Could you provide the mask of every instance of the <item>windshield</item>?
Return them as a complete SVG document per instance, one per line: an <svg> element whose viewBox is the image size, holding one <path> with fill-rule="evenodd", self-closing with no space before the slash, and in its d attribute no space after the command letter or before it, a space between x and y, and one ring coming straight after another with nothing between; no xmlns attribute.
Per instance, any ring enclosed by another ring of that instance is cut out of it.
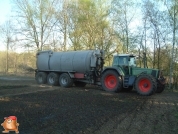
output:
<svg viewBox="0 0 178 134"><path fill-rule="evenodd" d="M122 56L118 57L120 56L115 56L113 60L113 66L117 65L124 66L122 65L128 66L128 56Z"/></svg>
<svg viewBox="0 0 178 134"><path fill-rule="evenodd" d="M123 56L115 56L113 60L113 66L119 66L117 65L124 66L131 66L136 67L136 64L135 57Z"/></svg>

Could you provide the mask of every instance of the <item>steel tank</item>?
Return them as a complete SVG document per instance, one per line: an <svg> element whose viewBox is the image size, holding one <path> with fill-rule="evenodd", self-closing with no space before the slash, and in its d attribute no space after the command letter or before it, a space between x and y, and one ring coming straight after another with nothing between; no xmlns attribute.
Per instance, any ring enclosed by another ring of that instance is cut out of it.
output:
<svg viewBox="0 0 178 134"><path fill-rule="evenodd" d="M97 58L102 57L102 52L99 50L83 50L81 51L74 51L60 52L46 51L38 52L37 55L37 59L36 66L37 64L37 69L43 71L51 71L68 72L78 72L82 73L90 71L91 69L97 67L98 61L97 63Z"/></svg>

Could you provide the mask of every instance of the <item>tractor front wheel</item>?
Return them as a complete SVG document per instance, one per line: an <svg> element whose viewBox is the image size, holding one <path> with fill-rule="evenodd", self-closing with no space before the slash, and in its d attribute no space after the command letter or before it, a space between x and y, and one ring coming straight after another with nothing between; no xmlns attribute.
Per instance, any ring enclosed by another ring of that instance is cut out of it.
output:
<svg viewBox="0 0 178 134"><path fill-rule="evenodd" d="M122 90L122 80L118 73L116 71L112 70L109 70L107 71L102 74L101 81L102 88L106 91L113 92L118 92Z"/></svg>
<svg viewBox="0 0 178 134"><path fill-rule="evenodd" d="M156 93L160 93L164 91L165 87L165 80L158 80L157 83L157 88Z"/></svg>
<svg viewBox="0 0 178 134"><path fill-rule="evenodd" d="M153 76L145 74L141 74L143 75L139 75L136 79L135 84L134 86L138 94L148 96L153 94L153 92L154 94L157 88L157 84L155 78Z"/></svg>

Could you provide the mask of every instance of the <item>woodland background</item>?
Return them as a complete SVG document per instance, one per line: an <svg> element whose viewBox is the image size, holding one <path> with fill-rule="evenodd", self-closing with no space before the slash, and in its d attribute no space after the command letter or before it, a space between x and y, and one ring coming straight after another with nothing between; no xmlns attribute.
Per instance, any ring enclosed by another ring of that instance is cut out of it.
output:
<svg viewBox="0 0 178 134"><path fill-rule="evenodd" d="M116 53L132 53L138 56L138 66L141 67L157 68L163 70L169 84L174 83L174 87L177 87L178 75L178 54L177 50L178 46L178 0L12 0L13 9L10 17L4 24L0 25L0 48L5 47L7 50L0 50L0 72L8 74L11 73L19 74L26 73L33 73L36 68L36 52L44 50L63 51L93 49L101 49L105 50L105 56L106 62L105 66L111 65L112 61L112 55ZM146 58L143 60L143 53L146 52Z"/></svg>

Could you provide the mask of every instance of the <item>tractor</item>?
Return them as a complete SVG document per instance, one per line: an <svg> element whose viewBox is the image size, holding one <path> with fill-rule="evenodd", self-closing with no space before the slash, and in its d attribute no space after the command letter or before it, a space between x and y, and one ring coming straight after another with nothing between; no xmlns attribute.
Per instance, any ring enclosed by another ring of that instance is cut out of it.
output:
<svg viewBox="0 0 178 134"><path fill-rule="evenodd" d="M161 70L155 69L145 68L137 67L136 62L136 56L135 56L131 54L119 54L114 56L113 57L113 62L111 67L105 67L103 70L101 77L101 84L103 89L107 91L115 92L124 91L130 91L133 89L135 89L136 90L138 94L148 96L154 94L155 92L157 93L161 93L165 88L165 78L164 78Z"/></svg>

